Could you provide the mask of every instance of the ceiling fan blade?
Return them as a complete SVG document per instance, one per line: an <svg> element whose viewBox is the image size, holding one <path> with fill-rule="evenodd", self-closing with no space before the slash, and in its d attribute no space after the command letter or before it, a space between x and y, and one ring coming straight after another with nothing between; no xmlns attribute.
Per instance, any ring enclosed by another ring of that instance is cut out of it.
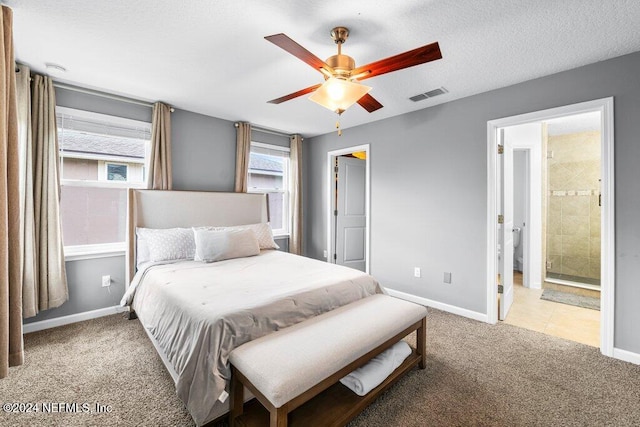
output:
<svg viewBox="0 0 640 427"><path fill-rule="evenodd" d="M383 107L383 105L373 97L369 94L366 94L356 102L361 106L370 113L371 113Z"/></svg>
<svg viewBox="0 0 640 427"><path fill-rule="evenodd" d="M267 40L303 61L318 71L323 68L333 74L334 72L333 68L331 67L322 60L290 38L282 33L264 37Z"/></svg>
<svg viewBox="0 0 640 427"><path fill-rule="evenodd" d="M277 104L293 99L306 94L310 93L314 91L321 86L321 84L317 84L287 95L283 96L279 98L268 101L268 103Z"/></svg>
<svg viewBox="0 0 640 427"><path fill-rule="evenodd" d="M358 67L351 71L351 76L357 76L363 73L362 77L357 77L358 80L363 80L383 74L414 66L442 58L438 42L436 42L390 57L362 66Z"/></svg>

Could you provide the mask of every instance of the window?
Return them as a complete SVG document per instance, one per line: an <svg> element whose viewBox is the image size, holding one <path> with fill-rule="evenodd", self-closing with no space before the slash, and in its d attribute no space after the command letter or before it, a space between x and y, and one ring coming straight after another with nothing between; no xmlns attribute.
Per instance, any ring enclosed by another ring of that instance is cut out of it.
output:
<svg viewBox="0 0 640 427"><path fill-rule="evenodd" d="M112 181L127 181L127 177L128 165L122 164L106 163L107 171L107 180Z"/></svg>
<svg viewBox="0 0 640 427"><path fill-rule="evenodd" d="M126 234L126 192L129 187L146 188L145 168L150 150L151 124L117 117L61 107L56 108L60 160L61 192L61 216L65 254L72 255L123 250Z"/></svg>
<svg viewBox="0 0 640 427"><path fill-rule="evenodd" d="M261 193L266 193L268 198L270 222L275 236L289 235L290 214L289 209L289 173L290 151L288 147L284 147L256 142L251 142L249 167L248 172L248 192Z"/></svg>

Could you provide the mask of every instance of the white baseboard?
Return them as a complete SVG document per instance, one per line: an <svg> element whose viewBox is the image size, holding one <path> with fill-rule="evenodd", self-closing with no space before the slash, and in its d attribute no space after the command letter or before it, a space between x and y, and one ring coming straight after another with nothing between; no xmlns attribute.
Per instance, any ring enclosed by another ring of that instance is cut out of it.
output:
<svg viewBox="0 0 640 427"><path fill-rule="evenodd" d="M111 306L113 307L108 307L85 312L39 321L26 324L23 324L23 333L29 333L65 325L87 320L101 317L119 313L127 310L125 308L118 306Z"/></svg>
<svg viewBox="0 0 640 427"><path fill-rule="evenodd" d="M385 289L389 295L412 302L444 311L454 314L480 321L487 323L488 322L488 318L486 314L465 309L455 306L435 301L429 299L406 293L392 289L386 288Z"/></svg>
<svg viewBox="0 0 640 427"><path fill-rule="evenodd" d="M635 364L640 365L640 354L627 351L622 349L614 348L613 351L613 357L617 359Z"/></svg>

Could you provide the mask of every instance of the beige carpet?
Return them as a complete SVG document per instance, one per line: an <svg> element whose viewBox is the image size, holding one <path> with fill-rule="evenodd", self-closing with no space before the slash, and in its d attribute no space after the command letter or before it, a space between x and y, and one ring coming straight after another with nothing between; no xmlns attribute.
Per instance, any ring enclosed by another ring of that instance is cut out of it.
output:
<svg viewBox="0 0 640 427"><path fill-rule="evenodd" d="M492 326L435 310L430 310L428 332L428 362L426 370L413 370L352 422L352 426L548 426L552 425L601 426L640 426L640 367L600 356L598 349L503 324ZM0 381L0 402L38 402L87 403L93 411L96 403L111 406L111 413L44 413L17 414L0 412L0 426L189 426L193 424L182 404L175 395L173 383L138 321L128 321L117 315L26 335L26 365L11 370L9 377Z"/></svg>

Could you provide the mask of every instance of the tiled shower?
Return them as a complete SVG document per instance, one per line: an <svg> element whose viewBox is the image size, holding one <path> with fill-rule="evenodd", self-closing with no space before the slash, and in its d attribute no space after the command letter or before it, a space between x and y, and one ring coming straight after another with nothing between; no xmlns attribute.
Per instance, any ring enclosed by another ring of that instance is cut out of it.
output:
<svg viewBox="0 0 640 427"><path fill-rule="evenodd" d="M600 275L600 131L594 131L548 136L547 145L547 228L546 243L547 251L546 268L548 281L555 279L598 287Z"/></svg>

